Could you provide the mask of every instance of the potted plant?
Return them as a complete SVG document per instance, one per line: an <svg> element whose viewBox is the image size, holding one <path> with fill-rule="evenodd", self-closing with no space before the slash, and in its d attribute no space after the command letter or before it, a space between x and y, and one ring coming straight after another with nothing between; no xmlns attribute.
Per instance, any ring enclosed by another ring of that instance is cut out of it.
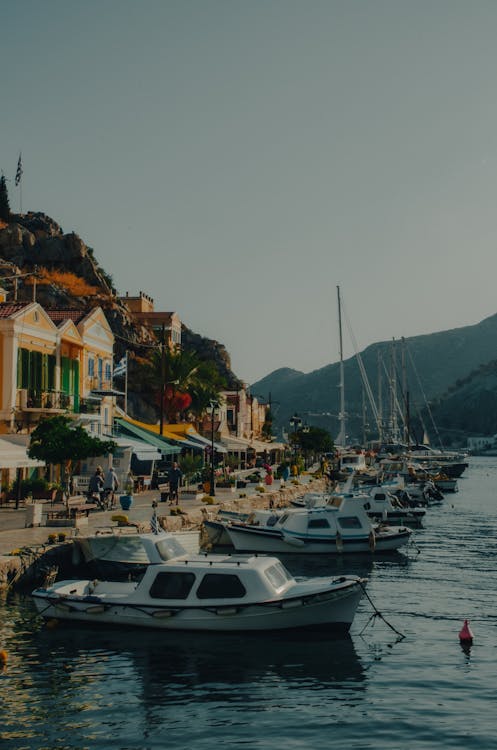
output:
<svg viewBox="0 0 497 750"><path fill-rule="evenodd" d="M126 511L130 509L133 503L133 496L134 484L133 479L131 473L129 473L124 487L124 494L120 495L119 499L120 505L123 511Z"/></svg>

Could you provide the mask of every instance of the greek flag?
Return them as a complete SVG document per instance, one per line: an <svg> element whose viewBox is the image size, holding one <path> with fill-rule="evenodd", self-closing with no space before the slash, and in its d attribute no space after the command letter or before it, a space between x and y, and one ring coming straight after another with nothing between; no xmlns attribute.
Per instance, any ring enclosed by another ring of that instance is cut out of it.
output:
<svg viewBox="0 0 497 750"><path fill-rule="evenodd" d="M22 163L22 159L21 154L20 152L18 161L16 174L15 179L15 185L17 186L20 184L23 172Z"/></svg>
<svg viewBox="0 0 497 750"><path fill-rule="evenodd" d="M154 534L158 534L160 530L160 525L158 519L157 514L154 510L150 523L151 531Z"/></svg>
<svg viewBox="0 0 497 750"><path fill-rule="evenodd" d="M114 368L113 376L116 377L124 376L126 374L127 366L127 359L126 355L125 355Z"/></svg>

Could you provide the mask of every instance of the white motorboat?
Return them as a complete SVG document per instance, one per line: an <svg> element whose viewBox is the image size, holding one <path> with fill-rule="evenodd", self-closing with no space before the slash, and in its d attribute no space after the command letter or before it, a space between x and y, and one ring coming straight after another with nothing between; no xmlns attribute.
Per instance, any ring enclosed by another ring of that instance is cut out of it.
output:
<svg viewBox="0 0 497 750"><path fill-rule="evenodd" d="M114 579L133 577L141 575L150 563L149 552L154 549L147 540L157 541L158 536L165 536L166 532L162 531L157 524L155 532L142 532L138 529L133 527L105 527L90 535L73 537L73 564L84 562L89 568L90 575ZM175 537L188 552L195 553L199 552L198 535L196 531L175 532Z"/></svg>
<svg viewBox="0 0 497 750"><path fill-rule="evenodd" d="M206 514L201 527L199 538L199 545L201 550L205 551L209 551L214 548L216 551L229 550L233 550L233 544L227 529L228 523L233 522L247 523L257 525L274 523L274 519L283 514L283 510L254 509L252 512L244 512L219 510L215 518L209 518Z"/></svg>
<svg viewBox="0 0 497 750"><path fill-rule="evenodd" d="M383 521L391 525L404 525L420 527L426 512L424 508L416 507L409 507L403 504L399 498L386 490L382 486L374 487L368 492L348 493L356 499L362 499L363 506L369 518L375 521ZM324 493L307 493L297 500L290 501L293 507L318 507L333 503L334 498L341 495L331 495Z"/></svg>
<svg viewBox="0 0 497 750"><path fill-rule="evenodd" d="M49 584L32 592L39 613L45 618L82 621L94 625L100 623L174 630L219 631L262 631L301 628L314 628L345 632L349 629L364 590L365 579L353 576L294 579L276 557L243 555L189 555L173 534L160 534L143 540L151 561L140 581L72 580Z"/></svg>
<svg viewBox="0 0 497 750"><path fill-rule="evenodd" d="M351 496L334 496L328 504L307 508L295 508L289 509L281 515L269 518L267 522L259 525L233 521L225 525L236 550L247 552L286 553L312 553L335 554L394 551L407 544L412 533L410 528L402 526L393 528L382 523L378 525L373 524L363 506L363 498Z"/></svg>

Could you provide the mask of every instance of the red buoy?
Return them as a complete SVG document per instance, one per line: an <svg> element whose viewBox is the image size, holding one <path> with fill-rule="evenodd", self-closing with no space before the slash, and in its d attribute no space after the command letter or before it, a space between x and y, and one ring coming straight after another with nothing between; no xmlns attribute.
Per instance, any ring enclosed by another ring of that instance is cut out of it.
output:
<svg viewBox="0 0 497 750"><path fill-rule="evenodd" d="M459 633L459 638L462 643L467 644L471 644L473 641L473 634L469 625L468 620L464 620L463 626Z"/></svg>

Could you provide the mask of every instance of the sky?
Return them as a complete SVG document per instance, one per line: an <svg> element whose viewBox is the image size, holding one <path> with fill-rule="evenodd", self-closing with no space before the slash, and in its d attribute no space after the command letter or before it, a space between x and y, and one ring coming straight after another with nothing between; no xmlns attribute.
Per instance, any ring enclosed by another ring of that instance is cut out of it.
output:
<svg viewBox="0 0 497 750"><path fill-rule="evenodd" d="M176 311L189 328L226 346L236 375L250 384L282 366L308 372L339 360L337 285L352 335L344 330L344 358L376 342L472 325L497 312L497 44L497 3L493 0L89 0L0 0L0 62L3 73L0 112L0 167L8 180L11 210L19 211L21 196L14 183L18 155L22 151L22 210L43 211L92 247L101 266L111 274L119 294L144 292L154 299L156 310Z"/></svg>

